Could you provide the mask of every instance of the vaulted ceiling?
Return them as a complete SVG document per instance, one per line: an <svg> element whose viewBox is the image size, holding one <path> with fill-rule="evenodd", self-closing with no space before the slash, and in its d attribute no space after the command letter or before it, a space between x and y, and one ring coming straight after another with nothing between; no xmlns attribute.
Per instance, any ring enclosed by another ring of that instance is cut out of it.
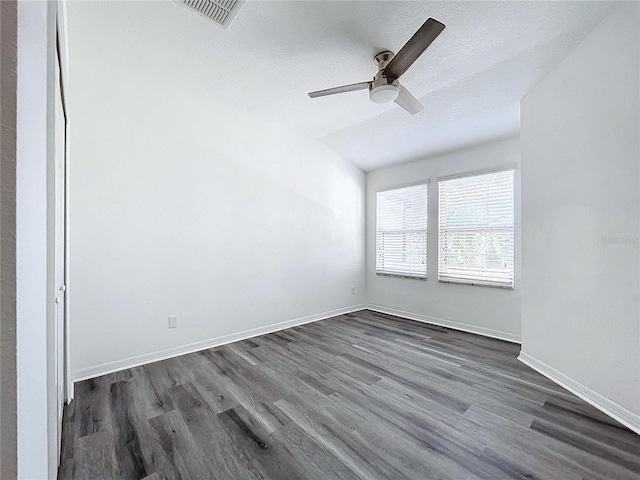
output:
<svg viewBox="0 0 640 480"><path fill-rule="evenodd" d="M146 82L169 81L200 94L203 102L237 109L316 138L358 166L367 171L517 134L519 130L519 101L576 46L605 17L616 8L617 2L504 1L500 2L440 1L247 1L226 30L177 3L170 1L69 2L68 13L71 76L70 83L91 79L91 69L103 76L125 74ZM444 31L402 78L402 82L426 107L414 117L394 104L371 104L366 90L313 99L308 98L307 92L371 79L376 70L372 56L386 48L396 53L429 16L447 25Z"/></svg>

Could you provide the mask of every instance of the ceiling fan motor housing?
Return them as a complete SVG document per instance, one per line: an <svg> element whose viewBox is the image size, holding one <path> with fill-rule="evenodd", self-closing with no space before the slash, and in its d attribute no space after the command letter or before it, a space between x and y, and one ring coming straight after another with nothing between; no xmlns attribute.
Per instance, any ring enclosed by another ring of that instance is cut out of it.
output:
<svg viewBox="0 0 640 480"><path fill-rule="evenodd" d="M374 58L374 62L378 67L378 71L369 87L369 95L372 102L377 103L386 103L395 101L399 93L399 83L397 79L393 79L384 75L383 72L385 67L394 56L393 52L388 51L384 51L377 54Z"/></svg>

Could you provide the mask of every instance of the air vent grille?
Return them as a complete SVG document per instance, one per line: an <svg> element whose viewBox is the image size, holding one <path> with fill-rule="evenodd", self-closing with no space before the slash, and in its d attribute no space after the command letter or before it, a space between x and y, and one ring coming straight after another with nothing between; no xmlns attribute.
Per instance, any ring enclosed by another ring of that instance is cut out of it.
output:
<svg viewBox="0 0 640 480"><path fill-rule="evenodd" d="M176 0L180 3L186 6L201 15L215 22L224 28L227 28L237 13L244 2L243 0Z"/></svg>

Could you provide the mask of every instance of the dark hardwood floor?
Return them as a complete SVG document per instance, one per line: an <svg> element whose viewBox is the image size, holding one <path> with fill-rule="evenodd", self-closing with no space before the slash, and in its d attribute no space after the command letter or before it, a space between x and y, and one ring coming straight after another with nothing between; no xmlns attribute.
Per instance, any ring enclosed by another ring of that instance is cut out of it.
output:
<svg viewBox="0 0 640 480"><path fill-rule="evenodd" d="M640 438L594 408L517 361L518 345L366 311L362 311L84 381L76 386L75 400L65 411L60 479L273 479L470 479L537 478L566 480L579 479L640 479Z"/></svg>

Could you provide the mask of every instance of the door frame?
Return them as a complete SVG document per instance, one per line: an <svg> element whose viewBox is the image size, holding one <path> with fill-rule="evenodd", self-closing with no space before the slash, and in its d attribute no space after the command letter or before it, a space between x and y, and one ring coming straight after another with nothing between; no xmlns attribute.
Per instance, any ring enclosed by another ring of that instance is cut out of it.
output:
<svg viewBox="0 0 640 480"><path fill-rule="evenodd" d="M54 212L53 257L54 269L53 273L55 306L52 318L54 323L53 332L54 355L55 401L56 448L57 466L60 465L62 430L62 422L66 400L66 374L67 370L66 339L66 235L66 218L67 204L66 200L67 118L60 61L58 33L56 28L56 54L55 63L57 82L54 89L54 128L53 133L55 146L54 151L54 191L53 200Z"/></svg>
<svg viewBox="0 0 640 480"><path fill-rule="evenodd" d="M64 140L65 144L64 155L64 232L64 284L66 288L64 295L64 337L63 354L64 364L63 368L64 374L64 403L68 404L74 397L74 384L71 378L70 353L70 273L69 252L70 248L69 207L69 174L70 170L69 159L69 119L65 86L68 78L68 49L66 19L66 0L56 0L56 53L58 61L60 89L64 119Z"/></svg>

